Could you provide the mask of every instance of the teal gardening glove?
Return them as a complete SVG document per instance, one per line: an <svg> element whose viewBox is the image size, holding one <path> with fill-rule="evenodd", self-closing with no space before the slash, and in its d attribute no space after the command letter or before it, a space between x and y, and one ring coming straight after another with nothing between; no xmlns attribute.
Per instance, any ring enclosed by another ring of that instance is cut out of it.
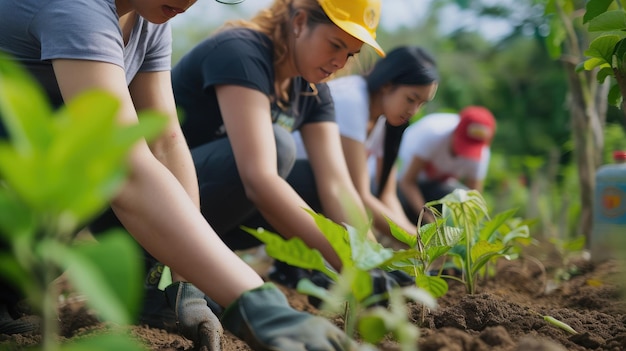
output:
<svg viewBox="0 0 626 351"><path fill-rule="evenodd" d="M308 350L323 351L356 350L356 344L344 333L325 318L298 311L291 307L283 293L273 283L266 283L260 287L245 292L225 310L221 318L222 323L225 328L244 341L253 349L259 351L303 351Z"/></svg>
<svg viewBox="0 0 626 351"><path fill-rule="evenodd" d="M219 320L208 306L205 298L205 294L190 283L186 282L176 282L165 288L165 293L170 306L174 309L176 317L176 321L179 333L188 339L194 342L194 348L211 351L222 351L221 343L223 332L222 326Z"/></svg>

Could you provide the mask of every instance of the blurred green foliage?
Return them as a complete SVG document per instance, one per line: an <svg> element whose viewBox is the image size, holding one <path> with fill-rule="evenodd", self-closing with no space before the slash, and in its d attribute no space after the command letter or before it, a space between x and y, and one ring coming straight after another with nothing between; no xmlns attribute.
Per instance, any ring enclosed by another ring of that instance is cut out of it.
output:
<svg viewBox="0 0 626 351"><path fill-rule="evenodd" d="M148 111L141 115L139 125L121 126L116 120L119 103L111 94L98 91L84 92L55 112L51 107L42 90L23 68L6 56L0 56L0 115L9 133L9 138L0 142L0 275L22 290L31 306L43 316L41 350L76 349L109 349L122 345L125 350L141 349L133 339L120 336L81 340L78 344L58 345L57 330L57 316L58 292L52 282L64 273L73 287L86 296L88 303L103 320L124 324L133 322L141 304L143 267L139 247L125 231L113 231L98 237L98 242L74 242L75 235L83 225L102 211L125 182L127 170L127 156L130 149L141 138L153 138L164 128L167 119Z"/></svg>

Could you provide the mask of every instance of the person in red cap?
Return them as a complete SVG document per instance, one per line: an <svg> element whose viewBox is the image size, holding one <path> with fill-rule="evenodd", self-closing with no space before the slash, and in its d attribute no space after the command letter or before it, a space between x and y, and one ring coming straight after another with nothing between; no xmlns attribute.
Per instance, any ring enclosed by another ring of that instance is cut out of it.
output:
<svg viewBox="0 0 626 351"><path fill-rule="evenodd" d="M496 121L493 115L487 108L479 106L469 106L457 113L435 113L426 116L409 126L405 132L399 149L398 190L400 200L409 219L416 221L425 203L441 198L458 188L475 189L482 192L490 157L490 145L496 130ZM432 216L426 212L424 222L432 221Z"/></svg>
<svg viewBox="0 0 626 351"><path fill-rule="evenodd" d="M353 350L357 347L348 335L326 318L292 308L283 292L274 284L267 282L224 243L200 211L200 191L191 153L180 126L171 80L172 35L168 20L187 11L197 0L101 0L12 0L0 2L0 52L10 55L33 74L56 108L82 93L96 89L118 97L117 120L120 124L129 125L138 123L138 111L151 110L169 117L168 126L150 144L145 140L138 141L129 153L127 165L129 175L123 187L112 200L108 211L89 227L92 233L122 226L146 251L148 263L154 258L172 269L172 283L162 291L147 283L140 321L153 326L161 316L181 334L194 342L194 349L220 351L223 328L242 339L254 350L311 350L328 351ZM0 334L15 334L32 331L37 327L23 320L17 305L21 296L12 282L0 280ZM321 57L342 61L360 50L362 41L327 24L326 31L313 37L331 53ZM372 43L379 12L373 12L374 19L367 15L380 8L379 1L329 0L322 1L308 0L319 7L326 6L343 15L346 7L362 4L361 18L369 19L368 31L353 25L348 28L358 33L366 31ZM302 36L310 34L306 15L300 10L298 14L285 13L286 19L300 18ZM307 73L319 78L329 73L314 65ZM207 299L224 308L218 315L207 306ZM0 139L17 135L7 122L7 135L0 134ZM342 35L343 40L329 41L329 32ZM0 241L1 254L11 254L4 241ZM269 97L259 103L269 108ZM345 44L349 39L351 49L334 43ZM342 16L344 27L352 24ZM0 111L5 117L7 109L3 105ZM65 151L83 153L83 149ZM249 86L259 83L252 78ZM218 0L233 3L240 0ZM223 166L217 162L215 171ZM268 136L260 142L267 144ZM5 178L0 174L3 188Z"/></svg>

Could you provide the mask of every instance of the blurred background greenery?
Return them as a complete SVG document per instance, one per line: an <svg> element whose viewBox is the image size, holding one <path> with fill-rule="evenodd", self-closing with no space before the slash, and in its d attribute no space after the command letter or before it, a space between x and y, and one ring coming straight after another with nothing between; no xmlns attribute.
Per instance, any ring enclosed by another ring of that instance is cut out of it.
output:
<svg viewBox="0 0 626 351"><path fill-rule="evenodd" d="M592 206L580 190L590 188L581 183L581 173L576 153L576 128L587 128L574 122L572 83L568 76L574 70L564 63L572 57L575 64L583 61L589 34L584 29L581 19L586 1L558 0L384 0L378 39L384 49L407 44L424 46L436 57L441 75L440 87L435 100L423 108L421 114L445 110L456 111L468 105L482 105L491 109L498 121L498 129L492 147L492 157L484 195L492 212L518 207L518 216L537 220L537 224L531 231L548 238L570 239L576 236L589 234L589 222L585 220L583 208ZM248 0L239 5L227 6L211 1L199 1L188 13L173 20L174 36L174 63L187 51L228 19L247 18L270 4L272 0ZM604 138L592 167L611 162L610 154L613 150L626 149L624 113L615 106L604 106L599 117ZM567 15L564 28L572 27L580 46L578 53L570 48L556 18L545 11L556 6ZM356 69L366 69L376 58L372 51L364 49ZM560 41L555 39L555 34L560 34ZM555 56L555 47L561 47ZM596 95L601 99L606 93Z"/></svg>

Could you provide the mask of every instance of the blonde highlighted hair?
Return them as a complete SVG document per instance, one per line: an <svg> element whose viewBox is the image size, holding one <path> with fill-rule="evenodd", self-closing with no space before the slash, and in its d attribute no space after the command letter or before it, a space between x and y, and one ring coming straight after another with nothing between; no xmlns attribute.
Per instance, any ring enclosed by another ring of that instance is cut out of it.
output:
<svg viewBox="0 0 626 351"><path fill-rule="evenodd" d="M274 46L274 63L275 65L283 62L289 53L288 43L287 39L293 31L291 27L291 20L298 11L305 11L307 14L307 25L310 27L320 24L331 24L333 23L323 10L317 0L274 0L271 6L261 10L251 20L236 20L227 22L223 28L236 27L243 27L253 29L265 34L270 38Z"/></svg>

